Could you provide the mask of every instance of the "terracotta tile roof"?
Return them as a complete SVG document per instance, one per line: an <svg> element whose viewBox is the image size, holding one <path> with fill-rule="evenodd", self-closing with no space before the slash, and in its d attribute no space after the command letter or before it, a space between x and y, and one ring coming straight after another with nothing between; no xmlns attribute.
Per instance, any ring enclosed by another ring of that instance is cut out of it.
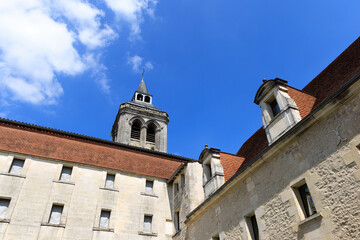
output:
<svg viewBox="0 0 360 240"><path fill-rule="evenodd" d="M220 159L224 172L225 182L231 178L236 172L243 162L245 158L235 155L229 153L221 152L220 153Z"/></svg>
<svg viewBox="0 0 360 240"><path fill-rule="evenodd" d="M146 150L136 149L135 147L123 146L121 144L108 142L106 140L92 139L89 137L83 137L72 134L62 133L56 130L43 130L38 128L15 123L8 120L0 119L0 150L39 157L95 166L121 171L155 177L169 179L182 162L192 161L184 158L169 154L153 152Z"/></svg>
<svg viewBox="0 0 360 240"><path fill-rule="evenodd" d="M330 96L343 85L358 73L360 72L360 37L353 43L313 80L300 91L292 87L288 86L288 93L295 101L299 109L301 117L303 118ZM246 158L242 166L255 157L268 146L266 135L264 130L262 127L254 133L241 147L237 153L237 155Z"/></svg>

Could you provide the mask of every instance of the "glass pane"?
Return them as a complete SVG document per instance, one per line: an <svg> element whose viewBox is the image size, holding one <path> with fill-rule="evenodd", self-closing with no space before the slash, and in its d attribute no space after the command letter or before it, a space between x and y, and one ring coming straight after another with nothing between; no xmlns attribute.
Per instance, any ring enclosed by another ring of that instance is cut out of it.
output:
<svg viewBox="0 0 360 240"><path fill-rule="evenodd" d="M110 211L106 211L102 210L101 213L99 226L102 228L109 228L109 227Z"/></svg>
<svg viewBox="0 0 360 240"><path fill-rule="evenodd" d="M15 174L21 174L22 169L24 164L24 160L16 159L13 160L13 161L9 172Z"/></svg>
<svg viewBox="0 0 360 240"><path fill-rule="evenodd" d="M114 188L114 183L115 175L111 174L107 174L106 178L105 187L110 188Z"/></svg>
<svg viewBox="0 0 360 240"><path fill-rule="evenodd" d="M56 224L60 224L61 216L63 210L63 206L57 205L53 205L50 216L49 221L49 223Z"/></svg>
<svg viewBox="0 0 360 240"><path fill-rule="evenodd" d="M72 172L72 168L70 167L63 167L62 170L60 178L60 180L65 181L70 181L71 174Z"/></svg>
<svg viewBox="0 0 360 240"><path fill-rule="evenodd" d="M5 218L6 214L10 201L9 199L0 199L0 218Z"/></svg>
<svg viewBox="0 0 360 240"><path fill-rule="evenodd" d="M146 188L145 189L146 193L153 193L153 181L151 181L147 180L146 183Z"/></svg>
<svg viewBox="0 0 360 240"><path fill-rule="evenodd" d="M151 232L152 216L144 216L144 232Z"/></svg>
<svg viewBox="0 0 360 240"><path fill-rule="evenodd" d="M254 215L250 217L252 227L254 238L254 240L258 240L259 238L259 234L258 227L255 215Z"/></svg>

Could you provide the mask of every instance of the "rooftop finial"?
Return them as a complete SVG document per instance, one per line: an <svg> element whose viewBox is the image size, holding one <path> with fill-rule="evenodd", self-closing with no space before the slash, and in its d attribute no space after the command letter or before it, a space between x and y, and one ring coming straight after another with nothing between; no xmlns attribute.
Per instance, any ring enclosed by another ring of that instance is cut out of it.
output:
<svg viewBox="0 0 360 240"><path fill-rule="evenodd" d="M208 148L208 144L205 144L205 148Z"/></svg>
<svg viewBox="0 0 360 240"><path fill-rule="evenodd" d="M142 79L144 79L145 67L143 66Z"/></svg>
<svg viewBox="0 0 360 240"><path fill-rule="evenodd" d="M264 83L268 80L266 78L263 78L263 83Z"/></svg>

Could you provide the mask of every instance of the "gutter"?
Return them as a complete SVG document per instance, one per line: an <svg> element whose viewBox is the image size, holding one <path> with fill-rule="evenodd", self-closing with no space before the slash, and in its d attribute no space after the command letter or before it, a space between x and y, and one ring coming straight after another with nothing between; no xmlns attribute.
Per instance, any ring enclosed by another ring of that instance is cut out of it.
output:
<svg viewBox="0 0 360 240"><path fill-rule="evenodd" d="M305 117L293 127L289 130L272 144L262 151L256 157L252 159L242 167L240 167L238 171L226 182L212 194L203 202L186 216L185 224L190 221L190 218L208 202L227 187L231 182L235 180L235 178L241 174L246 170L258 160L266 153L285 138L291 134L301 126L312 117L312 116L337 97L352 85L359 80L360 76L360 72L359 72L337 90L312 111Z"/></svg>

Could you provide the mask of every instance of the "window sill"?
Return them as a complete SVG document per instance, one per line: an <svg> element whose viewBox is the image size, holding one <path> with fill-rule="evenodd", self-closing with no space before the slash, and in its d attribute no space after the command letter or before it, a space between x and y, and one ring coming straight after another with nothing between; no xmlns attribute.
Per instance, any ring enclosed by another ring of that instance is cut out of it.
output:
<svg viewBox="0 0 360 240"><path fill-rule="evenodd" d="M53 182L65 184L74 185L76 184L73 182L64 181L58 180L53 180Z"/></svg>
<svg viewBox="0 0 360 240"><path fill-rule="evenodd" d="M147 232L139 231L138 234L140 235L149 236L153 236L157 237L157 233L151 232Z"/></svg>
<svg viewBox="0 0 360 240"><path fill-rule="evenodd" d="M93 231L101 231L110 232L114 232L114 229L112 228L105 228L97 227L93 227Z"/></svg>
<svg viewBox="0 0 360 240"><path fill-rule="evenodd" d="M0 223L10 223L10 219L0 219Z"/></svg>
<svg viewBox="0 0 360 240"><path fill-rule="evenodd" d="M99 187L101 188L99 189L112 191L119 192L119 190L115 188L101 187Z"/></svg>
<svg viewBox="0 0 360 240"><path fill-rule="evenodd" d="M299 222L298 225L299 226L305 225L307 223L311 221L322 217L320 213L319 212L312 215L313 216L308 217L305 219Z"/></svg>
<svg viewBox="0 0 360 240"><path fill-rule="evenodd" d="M17 177L22 178L26 178L26 176L24 175L11 173L3 172L0 173L2 175Z"/></svg>
<svg viewBox="0 0 360 240"><path fill-rule="evenodd" d="M154 197L158 198L158 195L156 195L152 193L141 192L140 194L146 196Z"/></svg>
<svg viewBox="0 0 360 240"><path fill-rule="evenodd" d="M43 226L56 227L65 228L65 224L55 224L43 222L42 224L41 222L41 226Z"/></svg>

